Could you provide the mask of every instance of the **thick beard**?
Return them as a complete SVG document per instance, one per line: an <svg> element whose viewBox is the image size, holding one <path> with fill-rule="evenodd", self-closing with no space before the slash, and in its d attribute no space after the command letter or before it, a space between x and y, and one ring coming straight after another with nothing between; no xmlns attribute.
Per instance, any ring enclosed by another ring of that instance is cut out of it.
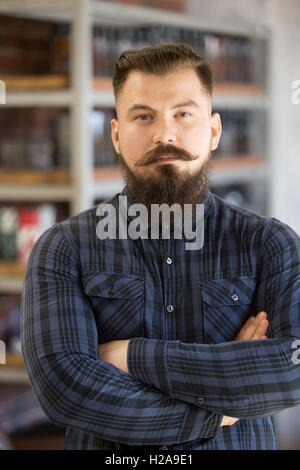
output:
<svg viewBox="0 0 300 470"><path fill-rule="evenodd" d="M161 204L165 203L170 206L175 203L180 204L183 210L185 204L193 204L193 207L200 199L202 193L207 185L209 175L212 169L210 162L211 153L209 154L201 168L195 173L191 175L185 171L181 171L171 164L165 164L159 167L159 174L151 175L147 175L147 168L145 168L145 176L138 176L129 169L121 153L120 155L121 167L131 197L133 202L144 204L150 212L152 204Z"/></svg>

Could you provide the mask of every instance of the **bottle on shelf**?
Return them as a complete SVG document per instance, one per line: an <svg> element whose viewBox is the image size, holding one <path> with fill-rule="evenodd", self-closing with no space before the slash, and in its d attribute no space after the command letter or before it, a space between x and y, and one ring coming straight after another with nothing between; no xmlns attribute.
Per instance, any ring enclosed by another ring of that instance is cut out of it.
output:
<svg viewBox="0 0 300 470"><path fill-rule="evenodd" d="M50 204L44 204L34 207L28 207L20 209L19 214L19 225L17 235L17 245L18 261L23 264L26 264L31 251L35 243L41 234L48 228L56 222L56 210L54 205Z"/></svg>
<svg viewBox="0 0 300 470"><path fill-rule="evenodd" d="M18 261L24 265L27 263L29 255L38 237L40 232L39 221L39 215L37 209L33 208L25 208L20 210L19 215L19 226L17 236L17 243Z"/></svg>

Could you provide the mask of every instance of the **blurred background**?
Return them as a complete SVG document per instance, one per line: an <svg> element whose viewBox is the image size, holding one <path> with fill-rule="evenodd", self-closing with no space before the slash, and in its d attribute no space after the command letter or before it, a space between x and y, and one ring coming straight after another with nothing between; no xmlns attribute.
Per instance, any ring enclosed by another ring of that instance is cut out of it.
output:
<svg viewBox="0 0 300 470"><path fill-rule="evenodd" d="M211 64L214 74L214 111L221 113L223 131L219 147L213 154L212 191L228 201L267 217L276 217L300 233L299 149L300 105L292 101L293 83L300 78L300 4L298 0L243 0L130 0L116 1L68 0L0 0L0 80L5 83L6 95L1 81L0 110L0 341L0 449L63 449L65 429L56 427L49 422L33 393L26 374L20 352L19 323L21 292L26 263L34 242L41 233L51 225L100 202L122 190L123 183L110 135L110 121L115 115L111 79L116 59L123 50L170 42L183 42L191 45ZM279 449L300 449L300 407L280 412L276 417ZM4 344L6 351L6 364L2 364Z"/></svg>

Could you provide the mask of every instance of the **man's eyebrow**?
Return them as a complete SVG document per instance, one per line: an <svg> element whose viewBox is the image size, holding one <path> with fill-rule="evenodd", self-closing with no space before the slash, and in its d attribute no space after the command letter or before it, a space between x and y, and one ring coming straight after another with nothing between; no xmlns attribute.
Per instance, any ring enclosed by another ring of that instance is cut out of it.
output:
<svg viewBox="0 0 300 470"><path fill-rule="evenodd" d="M129 108L128 113L130 113L133 111L141 109L147 110L151 111L156 112L154 109L147 105L138 103ZM192 100L187 100L187 101L179 103L171 107L173 108L170 109L173 109L186 106L191 106L199 108L201 107L194 101Z"/></svg>

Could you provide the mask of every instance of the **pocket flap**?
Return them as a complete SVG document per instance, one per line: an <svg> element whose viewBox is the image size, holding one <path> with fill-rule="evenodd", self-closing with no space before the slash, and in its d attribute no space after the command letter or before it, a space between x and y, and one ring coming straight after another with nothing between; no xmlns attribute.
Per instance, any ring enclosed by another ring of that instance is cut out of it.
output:
<svg viewBox="0 0 300 470"><path fill-rule="evenodd" d="M138 276L102 273L93 273L83 278L83 284L84 292L89 296L97 296L112 299L133 299L142 295L144 291L144 279Z"/></svg>
<svg viewBox="0 0 300 470"><path fill-rule="evenodd" d="M251 304L253 299L253 293L256 283L256 276L241 276L240 277L230 278L226 278L211 280L201 284L202 294L203 301L210 305L216 306L229 305Z"/></svg>

